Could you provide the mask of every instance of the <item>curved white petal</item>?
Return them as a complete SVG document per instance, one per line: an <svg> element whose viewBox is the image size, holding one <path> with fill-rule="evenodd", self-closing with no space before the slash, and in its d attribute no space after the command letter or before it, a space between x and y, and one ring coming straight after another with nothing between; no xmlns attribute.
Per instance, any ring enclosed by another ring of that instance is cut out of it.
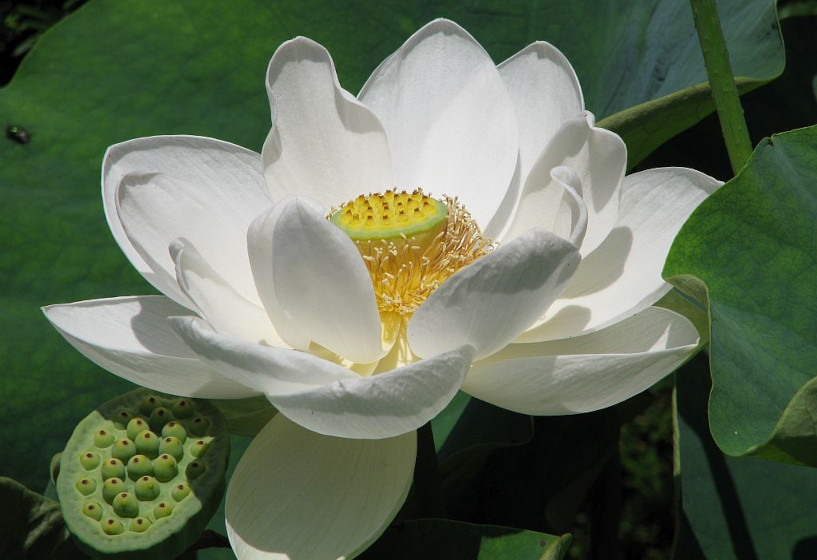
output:
<svg viewBox="0 0 817 560"><path fill-rule="evenodd" d="M189 315L190 311L161 296L136 296L119 298L86 301L62 305L53 305L43 308L45 315L55 328L79 351L98 365L127 380L154 390L177 395L204 398L245 398L259 393L225 377L198 358L170 328L167 317Z"/></svg>
<svg viewBox="0 0 817 560"><path fill-rule="evenodd" d="M583 259L567 288L536 324L518 338L516 342L533 342L557 339L597 330L634 314L658 301L670 288L660 275L672 242L680 228L695 208L720 185L719 181L693 170L680 168L661 168L637 173L626 177L621 202L621 216L608 237L595 251Z"/></svg>
<svg viewBox="0 0 817 560"><path fill-rule="evenodd" d="M196 306L201 315L219 332L257 343L261 343L281 347L287 347L275 330L264 308L259 304L252 303L239 294L213 269L192 244L185 240L178 240L171 244L170 251L175 264L178 283L183 292Z"/></svg>
<svg viewBox="0 0 817 560"><path fill-rule="evenodd" d="M212 363L212 367L266 394L271 403L283 414L308 429L326 435L358 439L377 439L391 437L413 430L428 422L450 402L467 374L474 350L466 346L378 375L361 377L334 363L303 352L268 347L222 336L209 329L200 319L182 318L174 321L174 326L182 337L201 358Z"/></svg>
<svg viewBox="0 0 817 560"><path fill-rule="evenodd" d="M340 86L332 59L324 47L304 37L299 37L281 45L276 51L269 65L267 76L267 88L271 103L273 126L265 142L262 153L265 177L276 200L288 196L309 196L321 202L326 209L343 203L362 193L381 192L394 186L389 148L383 127L376 116Z"/></svg>
<svg viewBox="0 0 817 560"><path fill-rule="evenodd" d="M415 33L401 48L380 64L357 96L380 118L388 136L398 186L408 189L418 187L438 195L458 196L478 223L485 226L497 211L513 176L518 150L518 137L516 115L505 85L490 57L473 37L453 22L439 19L431 22Z"/></svg>
<svg viewBox="0 0 817 560"><path fill-rule="evenodd" d="M559 294L578 265L579 259L577 246L551 233L540 229L533 229L490 253L456 273L431 294L415 313L408 325L408 340L413 351L420 356L431 356L462 345L474 346L477 357L484 357L502 348L535 321Z"/></svg>
<svg viewBox="0 0 817 560"><path fill-rule="evenodd" d="M412 432L386 440L352 440L322 436L302 428L277 414L255 438L242 457L231 479L226 498L226 526L231 545L239 560L328 560L351 558L374 542L386 528L402 506L411 485L416 454L416 434Z"/></svg>
<svg viewBox="0 0 817 560"><path fill-rule="evenodd" d="M174 239L184 237L196 245L202 254L232 287L250 301L259 301L250 273L246 247L246 230L253 218L272 204L261 172L259 155L236 145L208 138L185 136L162 136L136 139L109 147L104 158L102 176L103 201L108 222L115 239L131 262L156 288L183 305L191 304L176 284L174 266L167 248Z"/></svg>
<svg viewBox="0 0 817 560"><path fill-rule="evenodd" d="M499 240L512 239L532 227L542 227L539 216L543 209L540 205L541 192L549 190L548 183L552 180L551 171L558 166L570 168L577 174L582 188L581 195L587 208L588 220L587 231L581 247L581 256L586 256L606 238L618 218L621 190L626 164L626 148L622 140L615 133L593 126L593 115L588 114L568 120L559 129L533 166L523 187L516 213L510 222L507 232L503 233Z"/></svg>
<svg viewBox="0 0 817 560"><path fill-rule="evenodd" d="M381 341L381 323L371 278L358 249L347 235L323 216L320 207L304 199L292 199L280 203L253 222L247 235L251 265L261 299L280 337L292 347L306 351L313 341L354 362L367 363L375 361L388 353Z"/></svg>
<svg viewBox="0 0 817 560"><path fill-rule="evenodd" d="M511 344L486 360L474 364L462 390L480 399L519 413L537 415L563 415L598 410L618 403L646 389L678 367L696 351L699 337L693 325L682 316L661 308L651 307L632 317L599 331L570 339L530 344Z"/></svg>

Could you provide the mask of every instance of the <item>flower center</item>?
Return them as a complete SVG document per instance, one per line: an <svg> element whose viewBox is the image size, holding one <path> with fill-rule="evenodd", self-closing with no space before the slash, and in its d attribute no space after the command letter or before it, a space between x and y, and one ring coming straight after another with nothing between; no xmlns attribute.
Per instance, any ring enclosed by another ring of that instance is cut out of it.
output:
<svg viewBox="0 0 817 560"><path fill-rule="evenodd" d="M361 195L332 212L329 219L346 233L356 243L370 274L381 313L394 313L408 315L414 312L430 294L454 273L492 250L495 243L483 236L478 224L456 199L445 197L440 201L425 195L420 188L410 193L389 190L382 194Z"/></svg>

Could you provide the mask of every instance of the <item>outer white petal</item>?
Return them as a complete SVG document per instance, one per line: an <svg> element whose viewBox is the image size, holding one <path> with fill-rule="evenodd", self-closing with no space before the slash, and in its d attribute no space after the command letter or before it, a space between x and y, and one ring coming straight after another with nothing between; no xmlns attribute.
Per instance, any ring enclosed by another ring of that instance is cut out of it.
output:
<svg viewBox="0 0 817 560"><path fill-rule="evenodd" d="M638 314L603 330L575 338L531 344L512 344L484 361L475 364L462 389L476 397L501 407L525 414L542 415L559 415L592 411L614 405L646 389L678 367L696 351L699 338L694 326L685 318L665 309L650 307Z"/></svg>
<svg viewBox="0 0 817 560"><path fill-rule="evenodd" d="M541 191L547 190L551 172L556 166L570 167L578 176L582 189L581 194L587 208L588 218L587 232L581 247L582 257L588 254L604 240L614 226L619 214L619 204L626 163L626 148L622 140L615 133L593 126L593 116L589 114L566 121L557 132L534 165L523 187L516 213L510 222L508 230L500 236L500 240L512 239L532 227L542 226L539 216L545 210L537 203Z"/></svg>
<svg viewBox="0 0 817 560"><path fill-rule="evenodd" d="M239 560L330 560L353 557L377 539L395 516L405 500L411 484L416 453L416 434L412 432L391 439L379 440L351 440L321 436L297 426L281 415L276 415L255 438L241 459L230 482L226 498L226 524L231 545Z"/></svg>
<svg viewBox="0 0 817 560"><path fill-rule="evenodd" d="M388 353L381 342L381 323L371 279L359 251L348 236L324 217L320 207L304 199L293 199L280 203L254 221L247 236L253 273L262 302L282 339L294 348L307 350L313 341L354 362L367 363L375 361Z"/></svg>
<svg viewBox="0 0 817 560"><path fill-rule="evenodd" d="M376 116L340 86L332 59L322 46L306 38L299 37L281 45L276 51L268 67L267 86L271 104L273 127L263 147L263 162L266 178L276 200L286 196L309 196L321 202L325 208L344 203L361 193L381 192L394 185L388 144L383 127Z"/></svg>
<svg viewBox="0 0 817 560"><path fill-rule="evenodd" d="M178 283L183 292L196 306L200 313L217 331L253 342L282 347L287 347L275 330L264 308L259 304L252 303L239 294L218 274L192 245L185 240L178 240L171 244L170 251L175 264Z"/></svg>
<svg viewBox="0 0 817 560"><path fill-rule="evenodd" d="M360 92L359 98L380 117L388 135L398 186L409 189L419 187L437 195L446 194L459 197L477 221L484 226L497 211L513 176L518 150L518 137L516 115L505 85L490 57L471 35L451 21L435 20L425 26L407 40L405 44L378 67Z"/></svg>
<svg viewBox="0 0 817 560"><path fill-rule="evenodd" d="M578 249L571 243L549 232L539 229L534 229L502 246L456 273L430 295L411 318L408 328L408 340L413 351L420 356L431 356L462 345L474 346L477 357L484 357L500 349L533 323L558 295L575 270L579 262Z"/></svg>
<svg viewBox="0 0 817 560"><path fill-rule="evenodd" d="M661 272L672 242L680 228L694 209L722 183L694 170L679 168L662 168L637 173L626 177L621 204L621 215L615 227L601 246L583 260L567 288L537 324L518 338L516 342L533 342L556 339L597 330L632 315L656 302L671 289L661 276Z"/></svg>
<svg viewBox="0 0 817 560"><path fill-rule="evenodd" d="M136 139L109 147L104 159L102 175L103 200L110 229L123 251L133 264L156 288L183 305L190 305L176 283L174 265L167 250L171 242L180 236L189 239L227 282L250 301L258 301L249 266L246 249L246 230L253 218L272 204L261 172L259 155L236 145L208 138L185 136L166 136Z"/></svg>
<svg viewBox="0 0 817 560"><path fill-rule="evenodd" d="M58 331L79 351L98 365L117 375L142 386L176 395L206 398L241 398L253 396L259 393L225 377L198 358L170 328L167 317L190 314L188 310L161 296L135 296L110 299L85 301L72 304L54 305L43 308L45 315Z"/></svg>
<svg viewBox="0 0 817 560"><path fill-rule="evenodd" d="M220 371L265 393L272 404L283 414L304 427L321 434L356 439L376 439L392 437L416 429L433 418L450 402L467 374L474 350L466 346L378 375L361 377L334 363L303 352L266 347L219 335L204 325L201 320L185 318L175 321L175 327L191 348Z"/></svg>

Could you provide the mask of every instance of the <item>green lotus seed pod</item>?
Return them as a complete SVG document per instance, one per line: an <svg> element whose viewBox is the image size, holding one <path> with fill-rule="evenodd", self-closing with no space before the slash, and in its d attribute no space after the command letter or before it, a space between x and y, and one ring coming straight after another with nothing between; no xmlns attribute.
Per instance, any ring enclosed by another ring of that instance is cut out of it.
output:
<svg viewBox="0 0 817 560"><path fill-rule="evenodd" d="M162 482L167 482L174 478L178 473L178 468L176 459L172 455L166 454L162 454L153 461L153 467L156 479Z"/></svg>
<svg viewBox="0 0 817 560"><path fill-rule="evenodd" d="M177 461L180 461L184 455L184 447L181 441L177 437L169 436L162 439L159 445L159 453L164 454L168 454L174 457Z"/></svg>
<svg viewBox="0 0 817 560"><path fill-rule="evenodd" d="M113 419L114 426L119 429L125 429L128 424L133 417L133 414L129 411L125 409L120 409L115 415Z"/></svg>
<svg viewBox="0 0 817 560"><path fill-rule="evenodd" d="M175 501L179 502L185 498L189 495L191 491L189 485L185 483L180 483L173 487L171 491L171 496Z"/></svg>
<svg viewBox="0 0 817 560"><path fill-rule="evenodd" d="M156 458L159 452L160 438L154 433L148 430L144 430L136 436L135 441L136 448L138 452L152 458L150 459Z"/></svg>
<svg viewBox="0 0 817 560"><path fill-rule="evenodd" d="M134 440L142 431L150 429L148 423L145 419L137 417L132 419L127 426L127 434L129 439Z"/></svg>
<svg viewBox="0 0 817 560"><path fill-rule="evenodd" d="M96 521L102 520L103 513L103 509L101 505L97 502L88 502L82 505L82 514Z"/></svg>
<svg viewBox="0 0 817 560"><path fill-rule="evenodd" d="M112 457L116 458L123 462L127 462L130 458L136 454L136 447L133 442L125 438L123 438L116 441L113 446L111 451Z"/></svg>
<svg viewBox="0 0 817 560"><path fill-rule="evenodd" d="M209 421L205 418L200 416L195 418L189 423L188 427L188 431L192 434L199 437L206 435L209 427Z"/></svg>
<svg viewBox="0 0 817 560"><path fill-rule="evenodd" d="M126 492L123 492L116 495L111 505L112 505L114 512L121 517L134 518L139 515L139 502L134 495Z"/></svg>
<svg viewBox="0 0 817 560"><path fill-rule="evenodd" d="M157 407L151 414L148 421L151 429L159 434L166 423L174 419L170 410L164 407Z"/></svg>
<svg viewBox="0 0 817 560"><path fill-rule="evenodd" d="M118 535L126 531L122 522L114 518L108 518L101 522L101 526L103 531L106 535Z"/></svg>
<svg viewBox="0 0 817 560"><path fill-rule="evenodd" d="M84 469L88 470L92 470L99 466L100 462L100 458L98 454L93 451L87 450L80 455L80 462Z"/></svg>
<svg viewBox="0 0 817 560"><path fill-rule="evenodd" d="M183 419L188 418L192 416L194 412L192 404L188 399L182 399L177 401L172 405L171 410L173 414L176 418Z"/></svg>
<svg viewBox="0 0 817 560"><path fill-rule="evenodd" d="M96 481L90 478L84 477L77 481L76 486L77 490L85 496L87 496L91 494L95 491L97 486Z"/></svg>
<svg viewBox="0 0 817 560"><path fill-rule="evenodd" d="M95 432L94 437L94 445L99 448L106 448L113 444L115 440L115 435L111 431L104 429L100 429Z"/></svg>
<svg viewBox="0 0 817 560"><path fill-rule="evenodd" d="M209 440L199 439L191 445L189 450L192 456L196 458L202 457L207 450L209 446Z"/></svg>
<svg viewBox="0 0 817 560"><path fill-rule="evenodd" d="M142 399L138 407L139 412L146 417L149 417L153 410L161 405L161 401L159 399L156 395L149 395Z"/></svg>
<svg viewBox="0 0 817 560"><path fill-rule="evenodd" d="M103 483L102 494L104 500L110 504L118 493L120 493L125 490L124 482L118 478L112 478L107 480Z"/></svg>
<svg viewBox="0 0 817 560"><path fill-rule="evenodd" d="M129 460L126 468L128 476L131 480L136 480L144 476L153 476L153 466L149 457L139 454L141 455L136 455Z"/></svg>
<svg viewBox="0 0 817 560"><path fill-rule="evenodd" d="M130 522L129 529L131 532L140 533L144 533L151 525L150 519L143 517L137 517Z"/></svg>
<svg viewBox="0 0 817 560"><path fill-rule="evenodd" d="M156 478L146 475L137 480L135 483L135 494L137 498L142 501L152 501L158 497L161 490L159 482L154 479Z"/></svg>
<svg viewBox="0 0 817 560"><path fill-rule="evenodd" d="M121 460L112 457L104 462L101 468L101 472L102 480L106 480L112 478L117 478L125 480L126 468Z"/></svg>
<svg viewBox="0 0 817 560"><path fill-rule="evenodd" d="M187 437L187 433L183 425L175 421L171 421L164 426L162 430L162 437L175 437L179 439L181 443L185 443Z"/></svg>
<svg viewBox="0 0 817 560"><path fill-rule="evenodd" d="M189 464L186 469L185 473L188 479L192 481L196 479L203 474L206 470L204 463L200 461L194 461Z"/></svg>
<svg viewBox="0 0 817 560"><path fill-rule="evenodd" d="M153 514L156 519L160 519L169 516L173 511L174 507L172 502L164 501L156 505L153 510Z"/></svg>

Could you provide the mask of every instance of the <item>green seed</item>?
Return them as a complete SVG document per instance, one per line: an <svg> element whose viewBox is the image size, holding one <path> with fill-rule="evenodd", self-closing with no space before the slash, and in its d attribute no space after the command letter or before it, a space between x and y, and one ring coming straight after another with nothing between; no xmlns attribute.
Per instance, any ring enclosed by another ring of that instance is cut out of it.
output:
<svg viewBox="0 0 817 560"><path fill-rule="evenodd" d="M154 409L161 405L159 400L155 395L150 395L141 400L138 408L140 413L145 416L149 416Z"/></svg>
<svg viewBox="0 0 817 560"><path fill-rule="evenodd" d="M148 421L151 429L157 433L161 433L162 429L166 423L174 419L170 410L164 407L158 407L151 413Z"/></svg>
<svg viewBox="0 0 817 560"><path fill-rule="evenodd" d="M114 425L119 429L125 429L129 422L134 416L128 410L122 409L117 412L113 418Z"/></svg>
<svg viewBox="0 0 817 560"><path fill-rule="evenodd" d="M135 440L138 435L143 431L149 429L148 423L145 419L141 418L134 418L127 424L127 434L129 439Z"/></svg>
<svg viewBox="0 0 817 560"><path fill-rule="evenodd" d="M100 458L98 454L92 451L88 450L80 454L80 462L83 467L87 470L92 470L99 466L100 462Z"/></svg>
<svg viewBox="0 0 817 560"><path fill-rule="evenodd" d="M110 504L118 493L120 493L125 490L125 486L122 480L118 478L112 478L107 480L103 483L102 494L104 500Z"/></svg>
<svg viewBox="0 0 817 560"><path fill-rule="evenodd" d="M102 531L109 535L117 535L123 533L125 529L123 524L119 520L112 518L108 518L101 522Z"/></svg>
<svg viewBox="0 0 817 560"><path fill-rule="evenodd" d="M136 454L136 448L133 442L125 438L117 440L113 447L111 452L113 457L118 459L123 462L127 461Z"/></svg>
<svg viewBox="0 0 817 560"><path fill-rule="evenodd" d="M200 439L193 443L190 448L190 452L193 457L198 458L202 457L205 453L210 445L210 441Z"/></svg>
<svg viewBox="0 0 817 560"><path fill-rule="evenodd" d="M83 514L97 521L101 520L103 513L103 509L101 505L97 502L90 502L83 504L82 509Z"/></svg>
<svg viewBox="0 0 817 560"><path fill-rule="evenodd" d="M116 458L112 458L105 461L102 466L101 471L102 479L105 480L112 478L125 479L126 468L122 461Z"/></svg>
<svg viewBox="0 0 817 560"><path fill-rule="evenodd" d="M209 422L206 418L202 417L195 417L190 423L188 427L188 431L194 435L200 437L205 435L209 427Z"/></svg>
<svg viewBox="0 0 817 560"><path fill-rule="evenodd" d="M136 455L130 459L127 465L127 471L128 477L132 480L136 480L144 476L153 476L153 466L151 460L145 455Z"/></svg>
<svg viewBox="0 0 817 560"><path fill-rule="evenodd" d="M183 443L187 440L187 433L182 424L174 421L171 421L164 426L162 430L162 437L176 437Z"/></svg>
<svg viewBox="0 0 817 560"><path fill-rule="evenodd" d="M190 494L190 487L185 483L181 483L176 485L171 492L171 496L175 501L179 502L185 498Z"/></svg>
<svg viewBox="0 0 817 560"><path fill-rule="evenodd" d="M160 484L151 476L146 475L138 479L135 484L135 494L138 499L142 501L152 501L157 498L160 492Z"/></svg>
<svg viewBox="0 0 817 560"><path fill-rule="evenodd" d="M148 518L142 517L137 517L130 522L129 529L131 532L142 533L146 531L151 525L151 523Z"/></svg>
<svg viewBox="0 0 817 560"><path fill-rule="evenodd" d="M195 480L199 476L205 472L206 468L202 462L198 461L194 461L187 466L185 473L186 477L191 481Z"/></svg>
<svg viewBox="0 0 817 560"><path fill-rule="evenodd" d="M104 429L100 429L95 432L94 437L94 445L99 448L106 448L113 444L115 437L113 433Z"/></svg>
<svg viewBox="0 0 817 560"><path fill-rule="evenodd" d="M188 418L192 416L194 412L193 407L191 401L185 399L181 399L173 404L171 408L172 412L176 418L184 419Z"/></svg>
<svg viewBox="0 0 817 560"><path fill-rule="evenodd" d="M164 454L168 454L174 457L178 461L180 461L184 455L184 448L182 443L177 437L169 436L162 439L159 445L159 453Z"/></svg>
<svg viewBox="0 0 817 560"><path fill-rule="evenodd" d="M176 476L178 472L177 462L174 457L168 454L162 454L153 461L153 466L156 479L162 482L167 482Z"/></svg>
<svg viewBox="0 0 817 560"><path fill-rule="evenodd" d="M161 502L155 506L153 510L154 518L159 519L169 516L172 512L174 507L171 502Z"/></svg>
<svg viewBox="0 0 817 560"><path fill-rule="evenodd" d="M135 441L136 448L139 453L146 455L151 458L155 458L159 452L160 438L153 432L148 430L144 430L136 436Z"/></svg>
<svg viewBox="0 0 817 560"><path fill-rule="evenodd" d="M96 481L89 478L83 477L77 481L76 486L77 490L84 495L87 496L93 493L96 489Z"/></svg>
<svg viewBox="0 0 817 560"><path fill-rule="evenodd" d="M133 518L139 516L139 503L136 497L132 494L125 492L121 492L114 497L112 504L115 513L121 517Z"/></svg>

